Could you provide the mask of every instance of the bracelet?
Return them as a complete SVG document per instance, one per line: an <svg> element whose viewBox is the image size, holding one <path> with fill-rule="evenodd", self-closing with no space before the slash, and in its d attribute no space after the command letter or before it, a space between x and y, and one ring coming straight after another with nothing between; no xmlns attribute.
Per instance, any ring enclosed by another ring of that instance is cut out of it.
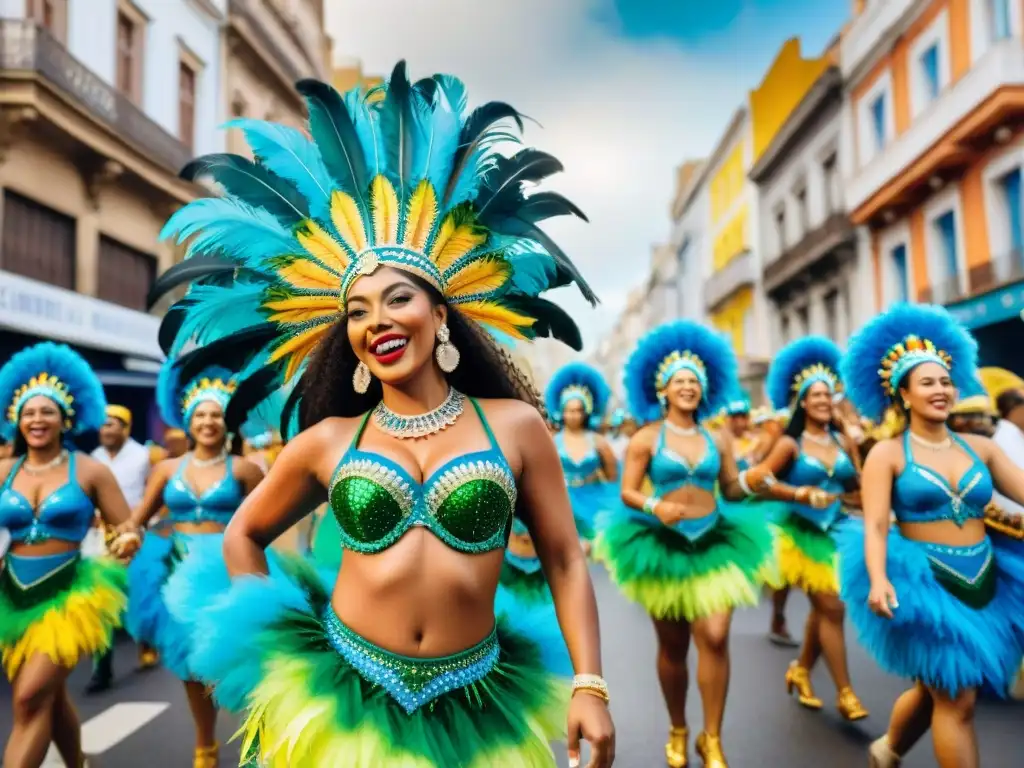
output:
<svg viewBox="0 0 1024 768"><path fill-rule="evenodd" d="M747 470L743 470L745 471L740 472L737 478L737 481L742 491L748 496L753 496L754 494L746 482L746 478Z"/></svg>
<svg viewBox="0 0 1024 768"><path fill-rule="evenodd" d="M655 514L655 509L657 505L661 502L660 498L653 496L646 499L643 505L643 511L650 514Z"/></svg>
<svg viewBox="0 0 1024 768"><path fill-rule="evenodd" d="M574 676L572 683L572 693L574 694L578 691L600 698L607 703L610 701L609 689L605 680L601 676L589 674L579 674Z"/></svg>

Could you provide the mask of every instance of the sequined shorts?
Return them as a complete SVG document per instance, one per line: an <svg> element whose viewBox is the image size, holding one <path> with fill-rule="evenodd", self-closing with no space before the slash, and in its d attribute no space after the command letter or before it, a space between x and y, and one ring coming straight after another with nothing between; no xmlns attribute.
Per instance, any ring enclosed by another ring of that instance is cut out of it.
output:
<svg viewBox="0 0 1024 768"><path fill-rule="evenodd" d="M409 714L447 693L480 681L488 675L498 662L500 651L497 627L481 642L457 654L438 658L417 658L398 655L377 646L344 625L329 605L324 611L322 618L330 644L356 671L366 681L380 686Z"/></svg>

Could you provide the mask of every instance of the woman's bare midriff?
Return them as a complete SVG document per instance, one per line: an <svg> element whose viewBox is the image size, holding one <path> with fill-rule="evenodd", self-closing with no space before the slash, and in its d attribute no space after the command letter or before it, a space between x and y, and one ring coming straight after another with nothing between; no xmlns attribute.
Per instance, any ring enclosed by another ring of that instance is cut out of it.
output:
<svg viewBox="0 0 1024 768"><path fill-rule="evenodd" d="M698 519L706 516L714 512L717 506L717 501L714 494L696 486L683 486L662 495L662 500L683 505L686 509L683 519Z"/></svg>
<svg viewBox="0 0 1024 768"><path fill-rule="evenodd" d="M529 535L520 535L513 533L510 537L508 545L508 551L515 556L525 558L533 558L537 557L536 551L532 541Z"/></svg>
<svg viewBox="0 0 1024 768"><path fill-rule="evenodd" d="M986 537L987 533L983 520L970 520L961 528L953 520L945 520L930 522L900 523L900 530L904 537L912 540L948 546L971 546L980 542Z"/></svg>
<svg viewBox="0 0 1024 768"><path fill-rule="evenodd" d="M503 549L475 555L460 553L447 546L426 529L417 527L409 531L395 544L379 554L365 555L345 550L332 601L335 612L344 625L370 642L394 653L411 657L432 658L454 654L473 646L486 638L494 627L493 605L503 558Z"/></svg>
<svg viewBox="0 0 1024 768"><path fill-rule="evenodd" d="M79 550L81 545L77 543L58 539L50 539L43 542L34 543L18 542L11 545L9 552L14 555L25 557L40 557L64 553Z"/></svg>
<svg viewBox="0 0 1024 768"><path fill-rule="evenodd" d="M209 534L223 533L226 526L219 523L208 521L194 523L177 523L173 524L173 531L186 535Z"/></svg>

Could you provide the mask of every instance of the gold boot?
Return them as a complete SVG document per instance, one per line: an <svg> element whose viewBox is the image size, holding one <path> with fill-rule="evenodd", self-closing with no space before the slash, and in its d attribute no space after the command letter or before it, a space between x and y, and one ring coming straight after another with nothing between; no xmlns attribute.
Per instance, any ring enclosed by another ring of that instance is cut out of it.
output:
<svg viewBox="0 0 1024 768"><path fill-rule="evenodd" d="M868 717L869 713L851 687L847 686L840 690L837 697L837 708L841 716L848 721L852 722L861 720Z"/></svg>
<svg viewBox="0 0 1024 768"><path fill-rule="evenodd" d="M808 709L819 710L823 707L822 701L815 695L811 684L809 671L795 661L790 664L785 677L786 688L787 694L791 695L796 691L799 704Z"/></svg>
<svg viewBox="0 0 1024 768"><path fill-rule="evenodd" d="M147 670L156 667L159 661L159 655L153 648L140 648L138 656L140 670Z"/></svg>
<svg viewBox="0 0 1024 768"><path fill-rule="evenodd" d="M703 760L705 768L729 768L722 749L720 736L712 735L706 732L702 732L698 737L696 743L696 750L698 754Z"/></svg>
<svg viewBox="0 0 1024 768"><path fill-rule="evenodd" d="M898 768L901 764L901 759L890 747L887 735L878 739L871 744L869 748L869 768Z"/></svg>
<svg viewBox="0 0 1024 768"><path fill-rule="evenodd" d="M685 727L670 727L669 740L665 747L666 762L669 768L685 768L688 764L688 729Z"/></svg>
<svg viewBox="0 0 1024 768"><path fill-rule="evenodd" d="M196 747L194 755L193 768L218 768L219 764L219 744L215 744L208 747Z"/></svg>

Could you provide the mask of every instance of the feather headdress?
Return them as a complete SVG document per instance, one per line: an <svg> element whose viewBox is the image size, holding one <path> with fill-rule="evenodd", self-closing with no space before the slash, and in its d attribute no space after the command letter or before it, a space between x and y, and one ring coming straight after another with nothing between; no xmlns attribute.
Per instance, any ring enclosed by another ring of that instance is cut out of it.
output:
<svg viewBox="0 0 1024 768"><path fill-rule="evenodd" d="M168 358L162 365L157 379L156 396L161 418L168 426L187 431L193 412L203 402L216 402L226 414L237 387L231 372L225 368L213 365L190 377L183 374L181 362Z"/></svg>
<svg viewBox="0 0 1024 768"><path fill-rule="evenodd" d="M808 336L792 342L779 351L769 369L766 382L766 388L769 399L776 409L791 408L796 400L800 399L812 384L822 382L828 385L830 392L835 393L840 385L839 364L842 354L838 346L828 338L820 336Z"/></svg>
<svg viewBox="0 0 1024 768"><path fill-rule="evenodd" d="M0 368L0 403L4 408L4 417L0 430L5 439L10 440L15 436L22 407L30 398L40 395L47 397L59 406L65 417L65 430L75 435L99 429L106 420L106 400L102 384L85 360L67 345L45 342L21 350Z"/></svg>
<svg viewBox="0 0 1024 768"><path fill-rule="evenodd" d="M243 132L258 162L225 153L194 160L182 173L188 179L213 178L225 194L192 202L172 216L162 233L188 243L187 258L158 279L150 295L151 303L178 285L199 281L165 318L160 340L172 357L190 339L206 347L208 362L248 359L238 386L269 389L292 382L329 329L344 315L348 292L357 279L384 266L407 271L434 287L452 308L500 336L520 339L551 335L578 349L581 345L579 330L568 314L539 295L546 290L575 283L592 304L598 300L573 264L537 224L554 216L585 216L574 204L552 191L524 195L524 189L564 169L557 158L530 148L502 156L496 146L517 138L499 124L510 119L522 129L522 116L508 104L491 102L468 113L465 86L456 78L440 74L411 84L401 61L387 83L365 94L356 89L344 96L319 81L302 80L296 86L308 105L310 139L296 129L249 119L229 123Z"/></svg>
<svg viewBox="0 0 1024 768"><path fill-rule="evenodd" d="M934 362L949 370L954 384L961 391L970 387L976 377L977 343L946 309L935 305L897 304L865 325L851 340L841 364L842 373L847 393L857 410L864 416L877 423L895 401L899 386L912 369L924 362Z"/></svg>
<svg viewBox="0 0 1024 768"><path fill-rule="evenodd" d="M725 414L731 416L746 414L750 414L752 409L752 404L749 396L743 389L737 389L732 391L727 400L724 410Z"/></svg>
<svg viewBox="0 0 1024 768"><path fill-rule="evenodd" d="M601 424L611 393L610 389L601 373L590 365L574 361L562 367L554 373L545 391L545 406L551 418L560 425L562 419L562 413L567 403L575 400L582 403L591 428L595 428Z"/></svg>
<svg viewBox="0 0 1024 768"><path fill-rule="evenodd" d="M737 387L738 364L732 348L723 336L692 321L678 320L657 327L643 337L626 363L624 374L629 410L640 421L646 423L662 418L664 411L660 395L675 374L685 369L695 373L704 392L697 413L698 420L704 420L724 407L730 392Z"/></svg>

